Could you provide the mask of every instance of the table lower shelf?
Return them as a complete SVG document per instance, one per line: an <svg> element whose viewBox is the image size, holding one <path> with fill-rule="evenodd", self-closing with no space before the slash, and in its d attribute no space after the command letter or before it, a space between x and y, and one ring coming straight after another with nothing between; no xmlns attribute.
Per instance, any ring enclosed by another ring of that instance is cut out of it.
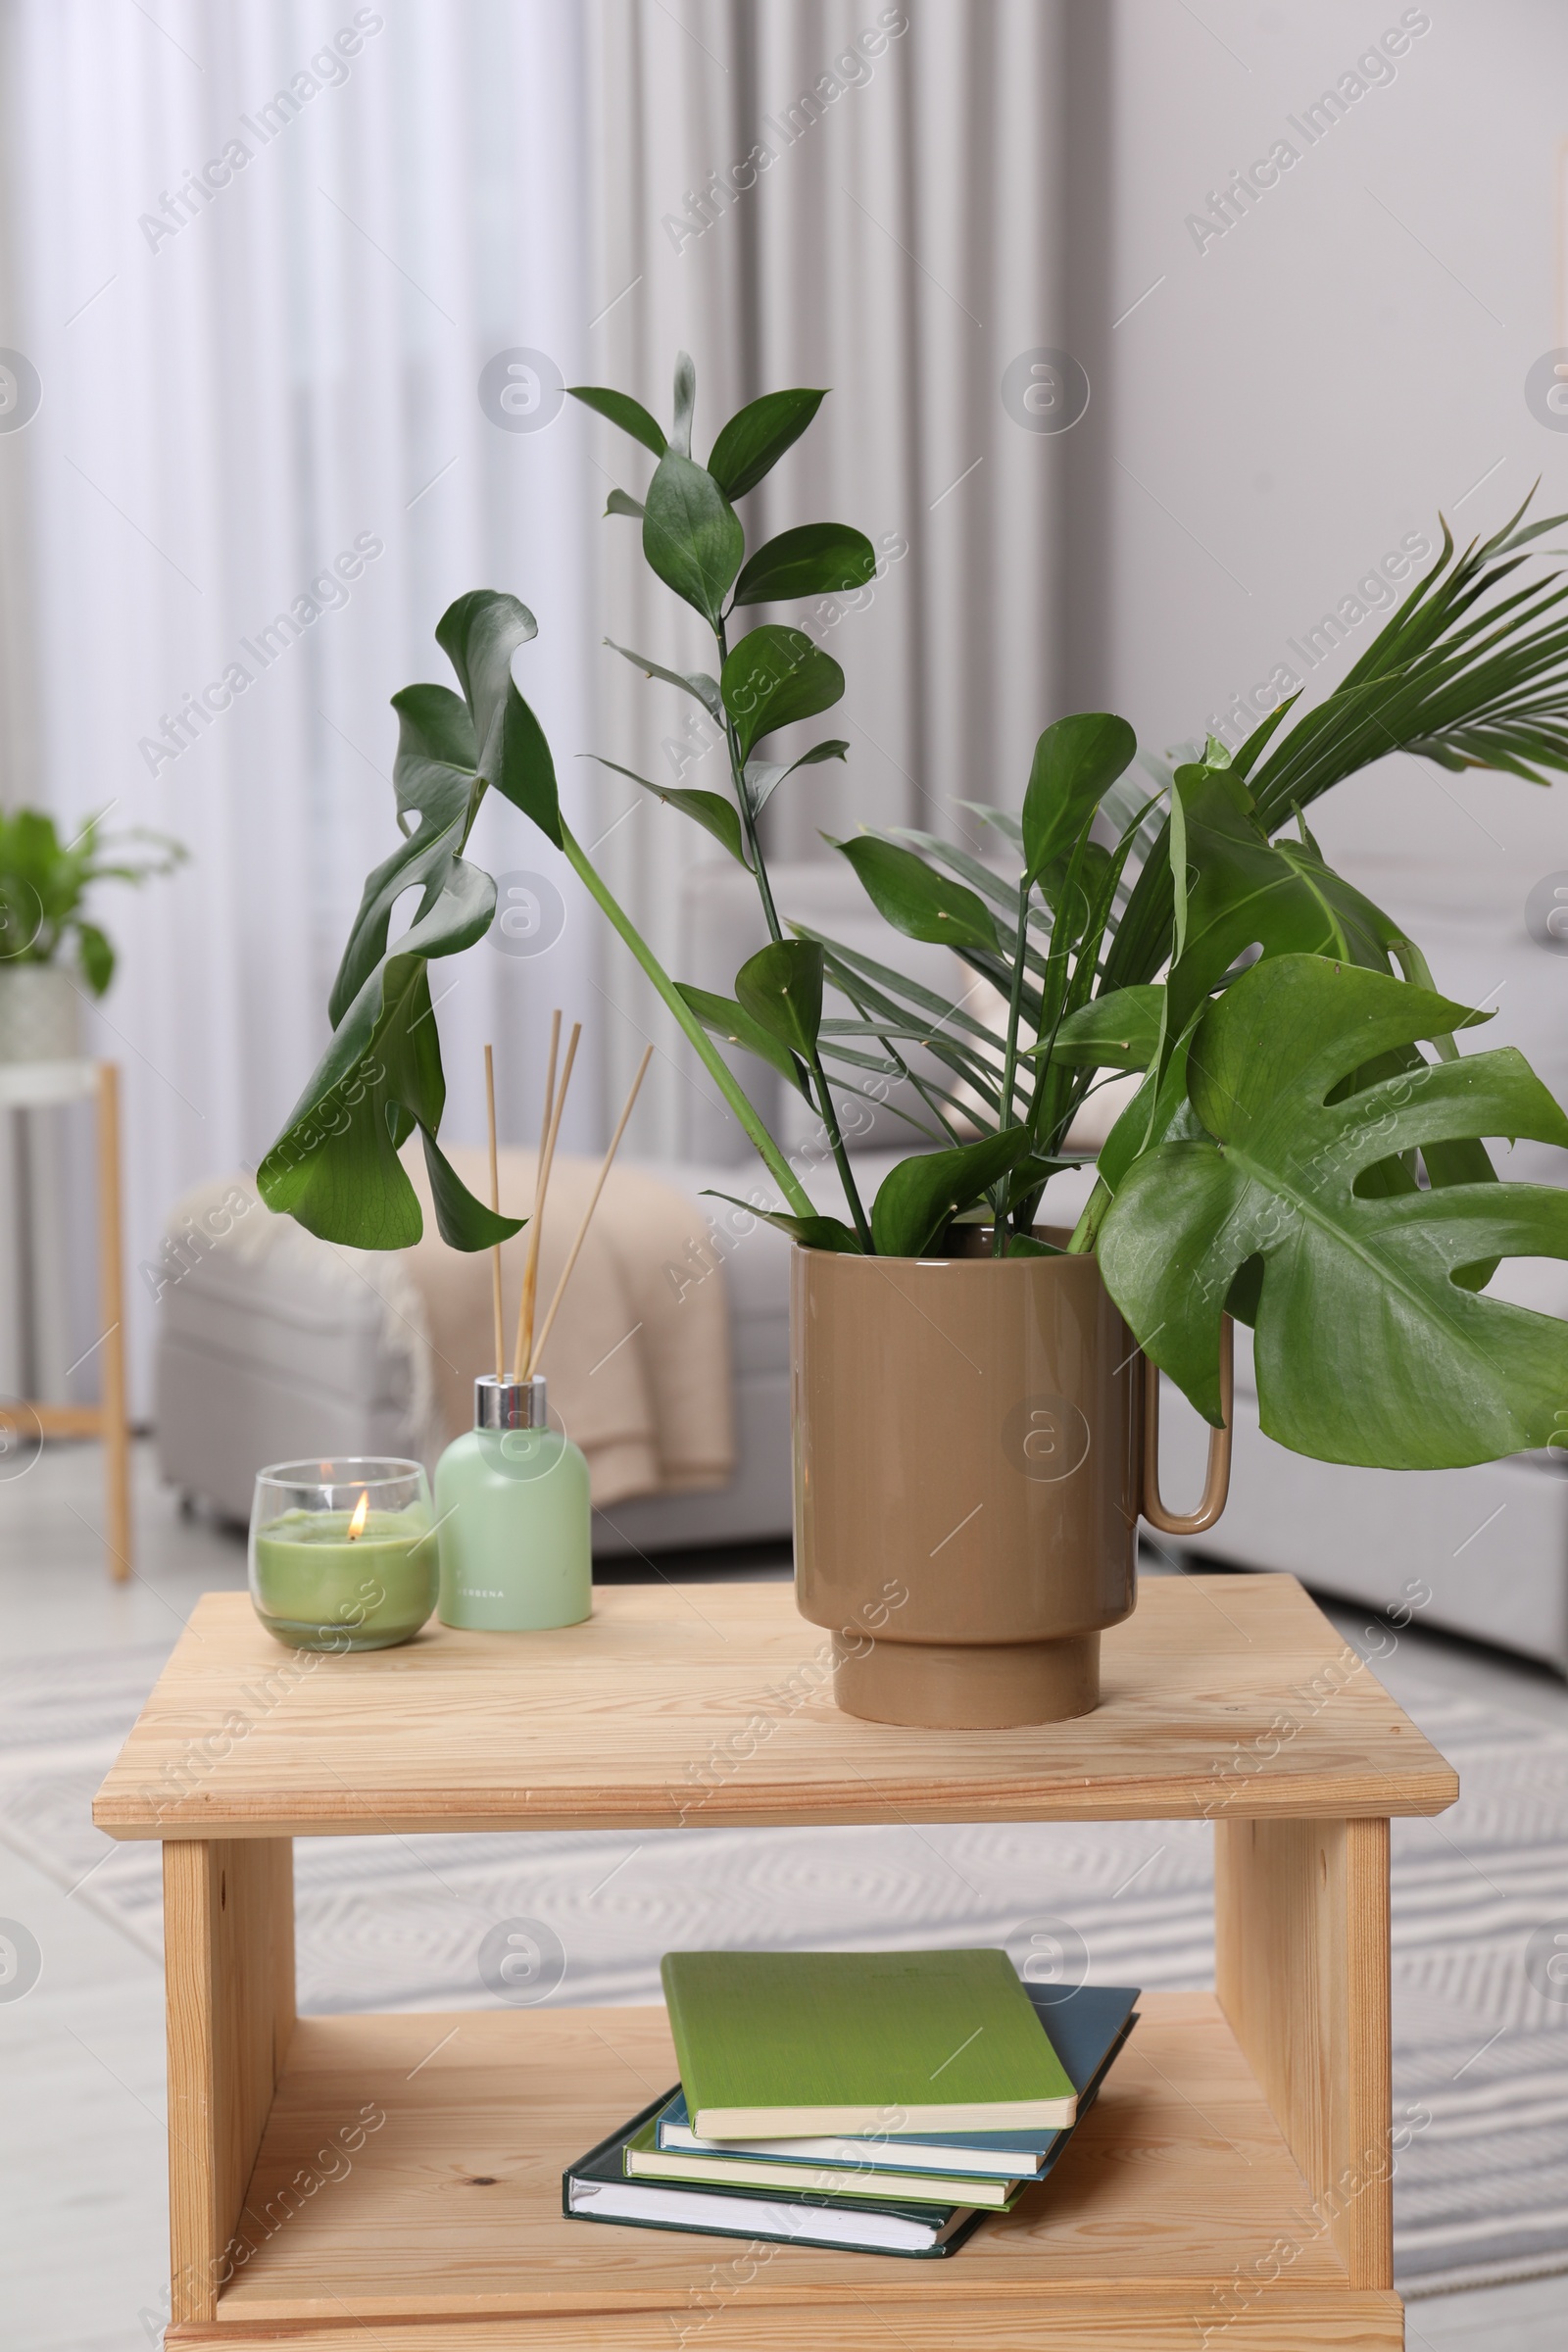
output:
<svg viewBox="0 0 1568 2352"><path fill-rule="evenodd" d="M562 2171L676 2078L662 2009L560 2010L313 2018L299 2022L267 2126L239 2229L235 2273L210 2322L172 2328L171 2346L266 2342L275 2352L336 2352L369 2321L378 2352L617 2347L619 2352L887 2344L933 2352L1036 2346L1046 2326L1054 2352L1093 2346L1166 2352L1206 2342L1236 2352L1399 2346L1401 2306L1391 2292L1353 2288L1262 2094L1212 1995L1146 1995L1139 2025L1056 2174L947 2260L911 2261L590 2224L562 2215Z"/></svg>

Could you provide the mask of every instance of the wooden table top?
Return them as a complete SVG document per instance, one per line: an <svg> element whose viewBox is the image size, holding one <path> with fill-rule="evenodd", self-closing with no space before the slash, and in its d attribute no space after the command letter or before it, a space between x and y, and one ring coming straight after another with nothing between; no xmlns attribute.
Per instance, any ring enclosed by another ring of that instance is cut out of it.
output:
<svg viewBox="0 0 1568 2352"><path fill-rule="evenodd" d="M1102 1705L1063 1725L982 1732L908 1730L857 1721L832 1704L829 1637L798 1615L790 1586L753 1583L600 1587L584 1624L531 1636L456 1632L433 1623L410 1645L353 1656L290 1651L265 1632L244 1593L205 1594L94 1803L94 1822L120 1838L172 1838L483 1830L1008 1820L1437 1814L1456 1799L1457 1777L1292 1578L1262 1573L1149 1580L1131 1618L1102 1637Z"/></svg>

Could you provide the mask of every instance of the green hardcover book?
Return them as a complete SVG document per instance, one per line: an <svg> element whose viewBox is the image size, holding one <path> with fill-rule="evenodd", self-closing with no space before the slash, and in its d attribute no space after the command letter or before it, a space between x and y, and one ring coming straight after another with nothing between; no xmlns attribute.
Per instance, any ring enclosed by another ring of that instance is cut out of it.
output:
<svg viewBox="0 0 1568 2352"><path fill-rule="evenodd" d="M692 2129L703 2138L789 2137L886 2131L905 2132L1070 2127L1076 2117L1076 2092L1004 1951L971 1950L858 1953L695 1952L666 1954L661 1969Z"/></svg>

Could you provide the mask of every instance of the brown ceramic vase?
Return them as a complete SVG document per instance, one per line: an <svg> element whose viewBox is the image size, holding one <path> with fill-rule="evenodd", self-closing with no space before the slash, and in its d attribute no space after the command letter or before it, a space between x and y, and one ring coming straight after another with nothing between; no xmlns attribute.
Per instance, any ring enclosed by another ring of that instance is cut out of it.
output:
<svg viewBox="0 0 1568 2352"><path fill-rule="evenodd" d="M1225 1490L1212 1446L1208 1489L1200 1511L1180 1520L1165 1512L1145 1463L1146 1419L1157 1444L1157 1388L1146 1383L1144 1360L1091 1255L923 1260L867 1257L795 1248L791 1300L797 1600L803 1614L833 1636L836 1703L848 1713L880 1722L935 1728L991 1728L1055 1721L1090 1712L1100 1701L1100 1634L1132 1612L1139 1511L1175 1532L1194 1532L1219 1515Z"/></svg>

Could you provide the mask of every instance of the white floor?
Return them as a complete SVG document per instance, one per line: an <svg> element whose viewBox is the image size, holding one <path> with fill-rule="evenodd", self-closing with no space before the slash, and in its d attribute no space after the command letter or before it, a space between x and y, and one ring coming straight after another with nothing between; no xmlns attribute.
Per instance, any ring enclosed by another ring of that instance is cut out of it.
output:
<svg viewBox="0 0 1568 2352"><path fill-rule="evenodd" d="M0 2342L7 2352L141 2352L161 2339L167 2273L162 1983L157 1965L44 1876L0 1846L0 1918L23 1922L42 1949L42 1976L24 1999L0 2003ZM182 1521L144 1458L139 1464L137 1575L125 1586L109 1584L95 1531L102 1525L97 1452L91 1446L53 1446L24 1477L0 1480L0 1703L6 1667L23 1656L173 1640L201 1591L244 1585L243 1543L211 1527ZM1409 2346L1446 2352L1558 2352L1568 2334L1568 2278L1560 2277L1414 2302L1406 2321ZM1378 1670L1396 1696L1408 1668L1477 1697L1560 1723L1568 1722L1568 1690L1553 1677L1410 1627Z"/></svg>

